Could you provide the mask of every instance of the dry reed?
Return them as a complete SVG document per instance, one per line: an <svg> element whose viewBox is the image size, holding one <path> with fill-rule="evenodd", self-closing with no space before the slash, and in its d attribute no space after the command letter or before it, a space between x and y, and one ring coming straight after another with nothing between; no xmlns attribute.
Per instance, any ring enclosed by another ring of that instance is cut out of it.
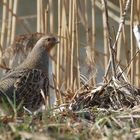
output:
<svg viewBox="0 0 140 140"><path fill-rule="evenodd" d="M53 66L52 73L54 81L54 87L57 99L59 104L63 103L64 99L62 95L62 90L66 91L70 90L73 95L77 90L81 88L80 69L83 69L80 65L80 51L83 46L81 45L82 43L89 47L89 51L87 57L88 61L86 65L88 70L90 66L93 72L96 61L97 51L98 46L96 34L98 33L96 22L96 10L98 9L102 14L103 23L102 24L103 38L99 39L103 41L104 45L102 46L104 51L104 55L98 55L104 59L104 63L105 77L109 77L112 76L109 70L109 66L112 60L114 65L113 68L114 76L116 75L115 70L116 66L118 62L122 68L126 68L133 57L136 51L136 45L132 30L133 28L134 18L137 14L137 19L139 23L140 15L139 17L140 10L139 6L140 2L132 0L130 10L130 14L129 18L126 18L126 14L129 14L129 10L130 0L124 1L120 0L118 5L114 2L110 0L106 1L106 5L100 1L94 0L76 0L78 1L73 0L69 1L65 0L57 0L59 1L50 0L46 2L45 0L37 0L37 32L43 33L47 34L47 33L51 32L58 35L60 39L60 43L57 48L51 55L53 59L52 66ZM4 0L1 4L3 4L2 20L1 33L1 44L2 48L5 48L5 41L8 46L12 44L14 41L16 33L16 22L20 22L23 27L25 28L26 32L30 32L26 25L21 21L21 17L18 17L18 7L20 4L18 0L10 1ZM128 72L131 70L128 77L132 84L137 84L135 85L140 86L140 54L131 63L130 69L127 68ZM114 32L115 39L110 40L110 38L113 38L112 35L111 23L108 21L111 19L116 22L119 26L118 31L115 33L116 27L114 27ZM93 74L89 84L95 85L97 76ZM129 40L129 36L127 31L128 25L130 28L130 43ZM124 56L125 62L122 61L122 56L121 56L124 51ZM116 49L116 57L111 53ZM84 36L84 40L81 40L81 31ZM138 65L137 69L134 68ZM122 53L122 48L124 50ZM7 34L7 38L5 37Z"/></svg>
<svg viewBox="0 0 140 140"><path fill-rule="evenodd" d="M131 49L131 58L134 56L136 47L135 48L134 41L133 27L134 21L134 13L135 15L134 10L134 0L131 0L131 7L130 22L130 38L131 42L130 43L131 47L130 45ZM131 83L134 84L135 74L135 70L134 70L136 66L135 63L136 63L135 58L132 64L131 62Z"/></svg>

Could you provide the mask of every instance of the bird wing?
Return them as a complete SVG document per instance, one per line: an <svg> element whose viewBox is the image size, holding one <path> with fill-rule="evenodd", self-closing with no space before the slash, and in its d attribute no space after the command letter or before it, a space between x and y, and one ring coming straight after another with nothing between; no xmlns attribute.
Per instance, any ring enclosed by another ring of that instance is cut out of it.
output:
<svg viewBox="0 0 140 140"><path fill-rule="evenodd" d="M27 108L30 110L38 109L40 106L40 105L44 103L44 99L42 95L41 94L41 89L46 97L48 93L49 87L49 82L48 77L45 73L40 70L36 69L25 69L23 70L14 71L10 73L1 80L0 85L0 89L3 89L4 93L6 93L6 94L10 99L14 100L15 97L16 101L17 106L18 105L21 103Z"/></svg>

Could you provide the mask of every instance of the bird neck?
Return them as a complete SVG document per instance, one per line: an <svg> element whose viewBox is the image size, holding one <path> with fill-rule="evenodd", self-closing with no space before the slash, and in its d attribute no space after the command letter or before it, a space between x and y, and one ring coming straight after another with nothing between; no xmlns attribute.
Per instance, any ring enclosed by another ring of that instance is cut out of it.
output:
<svg viewBox="0 0 140 140"><path fill-rule="evenodd" d="M34 69L40 69L45 72L48 72L49 66L49 55L47 51L44 46L40 45L41 44L36 44L32 51L30 53L25 60L18 68L19 69L23 68Z"/></svg>

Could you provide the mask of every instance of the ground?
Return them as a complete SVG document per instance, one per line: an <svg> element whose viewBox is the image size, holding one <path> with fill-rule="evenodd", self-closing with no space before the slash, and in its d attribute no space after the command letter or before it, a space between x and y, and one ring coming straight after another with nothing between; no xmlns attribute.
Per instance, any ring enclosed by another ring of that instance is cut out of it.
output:
<svg viewBox="0 0 140 140"><path fill-rule="evenodd" d="M140 139L140 106L135 106L135 107L131 109L127 108L115 111L113 110L100 109L95 107L93 108L88 109L75 112L71 111L68 111L64 110L60 112L60 111L49 110L43 113L42 117L41 118L39 114L34 116L30 115L27 114L21 117L11 116L5 116L0 118L0 139L5 140L10 139L8 140L14 139L12 140L29 139L39 139L43 140L48 139L53 140L57 139L62 140L75 140L98 139L109 139L111 140L116 139L129 140L136 139Z"/></svg>

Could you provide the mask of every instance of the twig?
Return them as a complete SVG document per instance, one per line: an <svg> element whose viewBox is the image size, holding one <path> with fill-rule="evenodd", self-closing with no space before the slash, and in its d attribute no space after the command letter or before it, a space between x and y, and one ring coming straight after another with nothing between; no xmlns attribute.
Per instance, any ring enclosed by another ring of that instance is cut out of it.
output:
<svg viewBox="0 0 140 140"><path fill-rule="evenodd" d="M7 6L3 5L2 18L2 24L0 36L1 36L0 39L0 43L2 48L4 48L5 44L5 40L6 28L6 24L7 12L6 7ZM0 57L2 57L1 54L2 56L2 51L0 51ZM7 3L7 0L4 0L5 3Z"/></svg>
<svg viewBox="0 0 140 140"><path fill-rule="evenodd" d="M109 17L113 20L118 23L120 23L120 17L119 17L113 12L111 12L113 11L109 9L108 12ZM95 5L101 10L102 9L102 5L100 1L99 0L95 0ZM130 20L125 19L125 25L130 25ZM113 8L109 5L111 4L108 4L109 8L111 8L111 9ZM116 11L115 9L115 12L118 12L118 7ZM108 0L108 2L109 2L109 1Z"/></svg>
<svg viewBox="0 0 140 140"><path fill-rule="evenodd" d="M115 54L114 56L115 53L113 47L112 48L111 35L109 25L108 18L108 14L107 5L107 1L106 0L102 0L103 6L104 4L106 18L105 21L106 21L106 25L108 34L108 39L109 47L110 55L110 59L112 63L112 72L114 77L116 77L115 63Z"/></svg>
<svg viewBox="0 0 140 140"><path fill-rule="evenodd" d="M12 44L14 41L16 33L16 28L17 20L16 16L15 16L12 17L12 22L11 35L11 39L10 43ZM14 1L13 12L14 14L17 15L18 5L18 0L16 0Z"/></svg>
<svg viewBox="0 0 140 140"><path fill-rule="evenodd" d="M95 76L97 72L97 70L94 75L90 77L90 79L83 84L85 85L82 85L79 89L78 88L76 92L75 90L75 93L71 100L72 102L76 96L81 89L93 79L94 76L95 78ZM104 85L106 85L110 82L111 82L112 79L111 78L107 84Z"/></svg>
<svg viewBox="0 0 140 140"><path fill-rule="evenodd" d="M8 11L11 12L12 16L16 18L17 22L19 22L24 28L27 32L27 33L31 33L30 29L25 25L27 24L23 24L25 23L14 13L12 9L10 9L7 3L3 2L1 3L4 5L5 5Z"/></svg>
<svg viewBox="0 0 140 140"><path fill-rule="evenodd" d="M131 4L129 5L131 5L130 18L130 58L133 58L134 54L135 54L136 48L134 44L134 37L133 30L134 16L134 0L131 0ZM135 82L135 80L136 70L135 72L136 66L136 61L134 58L133 63L131 63L130 72L130 79L132 84L136 83Z"/></svg>
<svg viewBox="0 0 140 140"><path fill-rule="evenodd" d="M124 68L118 77L119 78L129 66L135 57L140 51L139 49L131 59L127 66Z"/></svg>
<svg viewBox="0 0 140 140"><path fill-rule="evenodd" d="M116 45L118 41L120 35L122 31L122 27L123 27L125 21L125 17L129 7L131 0L127 0L124 11L122 15L120 24L118 30L115 41L113 45L113 49L117 48L116 47ZM107 77L110 66L111 62L111 59L110 59L106 70L105 73L104 77L106 78Z"/></svg>
<svg viewBox="0 0 140 140"><path fill-rule="evenodd" d="M137 25L134 25L133 31L138 45L139 51L140 49L140 24L135 24Z"/></svg>
<svg viewBox="0 0 140 140"><path fill-rule="evenodd" d="M135 24L133 30L137 43L137 45L140 51L140 24ZM137 59L137 65L136 63L137 67L136 70L137 78L136 83L137 81L137 86L140 86L139 83L140 85L140 77L139 79L140 75L140 54Z"/></svg>

